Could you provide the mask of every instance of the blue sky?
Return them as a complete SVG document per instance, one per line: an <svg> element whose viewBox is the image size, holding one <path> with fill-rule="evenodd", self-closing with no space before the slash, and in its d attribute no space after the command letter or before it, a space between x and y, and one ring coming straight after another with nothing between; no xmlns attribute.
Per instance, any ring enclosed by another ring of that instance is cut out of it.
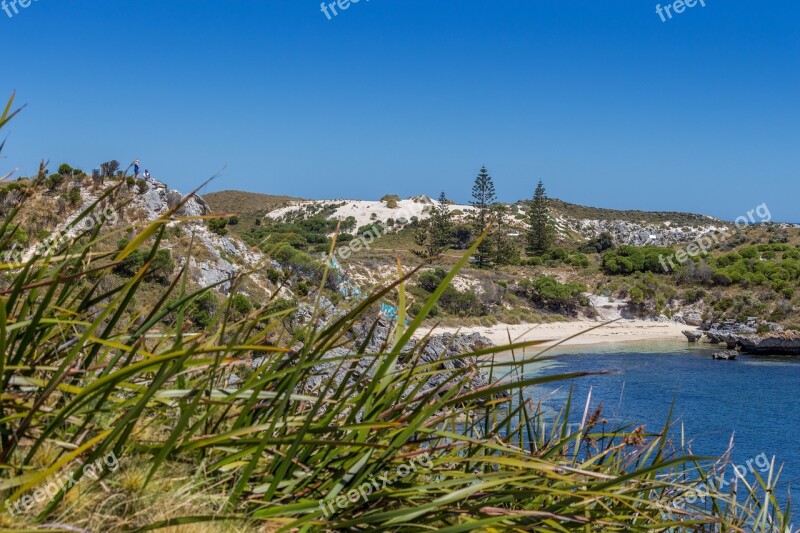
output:
<svg viewBox="0 0 800 533"><path fill-rule="evenodd" d="M732 219L766 201L776 220L800 221L800 4L795 0L709 0L662 23L651 0L584 1L362 0L328 21L317 0L72 0L39 0L10 18L0 10L0 33L4 47L0 96L14 91L26 108L11 126L0 170L19 168L21 175L32 173L41 158L89 169L112 157L126 163L136 159L171 186L187 191L225 167L225 171L207 190L237 189L314 198L344 197L375 198L387 193L436 195L443 190L456 201L468 201L472 181L483 163L489 168L502 201L531 197L537 179L543 179L551 196L586 205L628 209L692 211Z"/></svg>

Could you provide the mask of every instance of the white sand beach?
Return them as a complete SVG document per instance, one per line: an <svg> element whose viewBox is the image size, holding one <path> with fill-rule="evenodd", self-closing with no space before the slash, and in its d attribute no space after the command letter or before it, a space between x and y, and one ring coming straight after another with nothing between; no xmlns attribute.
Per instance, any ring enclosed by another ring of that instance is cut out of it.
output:
<svg viewBox="0 0 800 533"><path fill-rule="evenodd" d="M577 335L564 343L564 345L584 345L653 340L665 340L686 341L686 337L682 334L682 330L693 330L697 328L672 322L661 322L638 320L621 320L609 324L588 320L579 320L575 321L543 324L496 325L491 327L437 328L435 333L478 333L488 338L497 345L509 344L509 335L512 343L538 340L549 341L543 345L548 346L567 338Z"/></svg>

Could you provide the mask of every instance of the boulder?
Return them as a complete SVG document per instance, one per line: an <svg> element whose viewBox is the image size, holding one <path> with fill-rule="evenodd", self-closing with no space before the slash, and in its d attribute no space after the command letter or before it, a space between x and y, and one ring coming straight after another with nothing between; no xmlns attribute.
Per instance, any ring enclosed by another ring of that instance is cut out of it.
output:
<svg viewBox="0 0 800 533"><path fill-rule="evenodd" d="M696 311L691 311L683 314L684 322L686 325L699 327L702 323L702 316L700 312Z"/></svg>
<svg viewBox="0 0 800 533"><path fill-rule="evenodd" d="M691 343L695 343L699 341L702 337L703 333L701 332L695 332L687 330L684 330L682 333L686 336L688 341Z"/></svg>

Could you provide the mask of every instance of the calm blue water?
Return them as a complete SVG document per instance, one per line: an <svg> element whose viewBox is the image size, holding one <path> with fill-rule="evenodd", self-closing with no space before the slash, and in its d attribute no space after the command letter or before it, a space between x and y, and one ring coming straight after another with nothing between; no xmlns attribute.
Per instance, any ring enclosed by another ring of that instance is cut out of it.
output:
<svg viewBox="0 0 800 533"><path fill-rule="evenodd" d="M634 343L607 347L587 346L559 350L555 361L530 366L525 369L526 376L583 371L616 373L612 375L586 377L572 381L531 388L530 394L534 399L553 394L553 399L547 402L556 407L563 405L571 383L574 388L575 418L579 421L591 386L593 408L603 402L605 419L644 424L649 431L657 432L662 428L674 400L674 417L682 424L694 455L719 456L726 452L732 435L735 443L730 460L743 466L763 453L769 457L776 456L776 465L785 465L779 486L783 501L789 485L796 488L800 483L800 358L739 356L737 361L713 361L710 355L715 349L691 348L686 343L667 342L663 343ZM673 442L680 444L680 424L673 434ZM755 477L748 473L748 481L754 481Z"/></svg>

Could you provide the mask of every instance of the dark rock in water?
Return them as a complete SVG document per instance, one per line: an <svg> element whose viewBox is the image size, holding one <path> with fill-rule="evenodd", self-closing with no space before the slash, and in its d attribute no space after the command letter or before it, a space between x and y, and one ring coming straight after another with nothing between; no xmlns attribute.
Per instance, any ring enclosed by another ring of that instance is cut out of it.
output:
<svg viewBox="0 0 800 533"><path fill-rule="evenodd" d="M728 349L739 349L745 353L759 355L800 355L800 331L784 331L782 327L776 323L764 322L758 323L755 318L750 318L747 323L739 323L732 320L727 320L721 323L705 323L702 328L712 344L725 343ZM757 329L766 327L770 332L763 335L757 334Z"/></svg>
<svg viewBox="0 0 800 533"><path fill-rule="evenodd" d="M736 351L723 351L721 352L716 352L712 354L713 359L718 360L736 360L737 356L738 355Z"/></svg>
<svg viewBox="0 0 800 533"><path fill-rule="evenodd" d="M703 334L702 332L695 332L687 330L684 330L682 333L685 335L690 343L694 343L698 342L701 338Z"/></svg>
<svg viewBox="0 0 800 533"><path fill-rule="evenodd" d="M786 331L770 333L765 336L753 335L735 335L734 337L737 343L745 353L759 355L800 355L800 332L794 331Z"/></svg>

